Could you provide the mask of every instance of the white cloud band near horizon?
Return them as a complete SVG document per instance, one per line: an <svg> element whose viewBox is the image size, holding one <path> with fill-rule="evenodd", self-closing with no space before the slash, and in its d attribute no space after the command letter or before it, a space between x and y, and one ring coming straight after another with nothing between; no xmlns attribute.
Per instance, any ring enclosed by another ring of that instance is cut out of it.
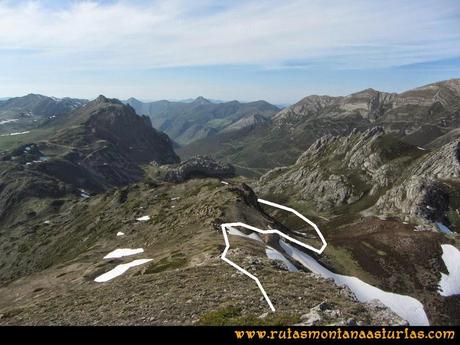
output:
<svg viewBox="0 0 460 345"><path fill-rule="evenodd" d="M165 1L114 1L106 3L73 1L60 6L38 1L0 1L0 53L7 56L24 55L36 65L88 70L97 69L142 69L172 67L220 65L255 65L267 68L307 68L318 65L326 65L333 68L382 68L460 57L460 2L443 0L399 1L392 0L386 1L359 0L339 1L318 0L251 1L169 0Z"/></svg>

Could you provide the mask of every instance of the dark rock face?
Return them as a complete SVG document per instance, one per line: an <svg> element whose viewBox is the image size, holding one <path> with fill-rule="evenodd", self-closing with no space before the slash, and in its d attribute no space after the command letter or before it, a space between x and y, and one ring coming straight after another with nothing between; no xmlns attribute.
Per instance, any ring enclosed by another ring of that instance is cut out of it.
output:
<svg viewBox="0 0 460 345"><path fill-rule="evenodd" d="M445 215L448 210L449 204L449 193L446 186L441 183L437 181L433 181L424 187L421 191L423 194L423 198L421 202L417 207L415 211L416 215L432 221L445 222Z"/></svg>
<svg viewBox="0 0 460 345"><path fill-rule="evenodd" d="M140 180L143 176L143 171L139 165L154 162L159 165L178 163L180 158L174 152L172 142L167 135L154 129L151 124L150 119L144 116L138 116L133 109L117 100L108 99L104 96L100 96L83 108L77 110L63 126L62 130L51 140L53 144L70 146L74 149L66 155L65 159L86 169L92 180L102 187L119 186Z"/></svg>
<svg viewBox="0 0 460 345"><path fill-rule="evenodd" d="M432 222L452 223L454 219L449 219L448 214L454 214L458 200L457 192L458 190L457 181L460 176L459 147L459 142L457 138L441 147L428 153L419 161L408 169L406 178L383 194L376 204L376 209L381 213L406 215L408 219L415 218Z"/></svg>
<svg viewBox="0 0 460 345"><path fill-rule="evenodd" d="M253 206L259 210L262 210L258 201L258 198L254 191L247 185L247 184L243 183L241 185L237 187L233 187L231 190L241 196L247 205Z"/></svg>
<svg viewBox="0 0 460 345"><path fill-rule="evenodd" d="M87 127L96 139L102 139L115 144L121 153L125 154L129 159L138 163L143 164L154 161L160 164L168 164L177 163L179 159L172 149L172 143L168 136L161 132L159 132L153 128L149 118L145 116L137 116L131 108L124 107L120 109L110 109L110 111L104 111L91 118L87 123Z"/></svg>
<svg viewBox="0 0 460 345"><path fill-rule="evenodd" d="M177 167L167 172L165 176L165 180L171 182L182 182L195 177L209 177L222 178L235 176L235 170L233 166L225 163L219 162L205 156L197 156L195 157L183 162Z"/></svg>

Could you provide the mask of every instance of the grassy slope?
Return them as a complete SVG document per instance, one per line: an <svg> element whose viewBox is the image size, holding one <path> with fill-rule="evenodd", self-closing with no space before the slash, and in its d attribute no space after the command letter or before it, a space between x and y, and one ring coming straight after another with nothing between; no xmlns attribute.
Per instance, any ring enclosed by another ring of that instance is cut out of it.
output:
<svg viewBox="0 0 460 345"><path fill-rule="evenodd" d="M193 180L180 185L164 185L153 187L142 183L80 201L68 200L53 214L37 212L35 217L13 224L3 224L10 230L1 232L2 244L12 243L1 250L2 262L8 262L12 258L16 266L30 267L31 261L36 262L35 272L9 283L4 282L0 290L0 324L159 324L284 324L298 321L300 316L322 301L327 300L341 310L345 318L353 317L368 322L372 316L360 305L350 300L343 291L332 283L303 272L293 274L275 269L265 257L263 245L231 237L233 249L228 256L248 269L255 269L277 308L277 313L258 319L268 308L260 298L260 292L253 281L235 273L234 269L222 262L220 255L223 249L223 239L219 229L219 223L240 220L259 226L267 226L267 220L243 201L243 197L233 185L224 186L217 179ZM120 248L144 248L145 253L134 257L154 259L150 264L134 269L108 283L98 284L92 280L120 263L129 261L134 258L107 260L102 259L108 252ZM150 214L151 221L143 223L136 222L135 218ZM45 209L36 204L37 200L31 200L28 208ZM259 257L259 264L251 267L254 255ZM126 233L124 237L114 236L119 231ZM34 233L27 233L30 228L34 228ZM50 220L50 225L44 224L44 220Z"/></svg>

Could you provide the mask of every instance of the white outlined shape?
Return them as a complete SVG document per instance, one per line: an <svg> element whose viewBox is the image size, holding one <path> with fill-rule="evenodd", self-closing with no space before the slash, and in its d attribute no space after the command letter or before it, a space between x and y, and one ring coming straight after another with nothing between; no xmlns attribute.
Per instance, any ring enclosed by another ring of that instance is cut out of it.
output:
<svg viewBox="0 0 460 345"><path fill-rule="evenodd" d="M222 253L221 259L254 280L257 284L270 308L274 313L275 308L258 278L253 275L226 257L226 255L230 247L227 231L231 227L243 227L262 234L277 234L282 237L305 248L313 251L319 254L323 252L327 245L327 243L324 238L317 225L295 210L291 208L258 198L258 202L293 213L314 228L321 240L323 244L321 248L317 249L309 245L299 241L285 234L278 230L274 229L263 230L246 224L241 222L227 223L221 225L223 235L226 247Z"/></svg>

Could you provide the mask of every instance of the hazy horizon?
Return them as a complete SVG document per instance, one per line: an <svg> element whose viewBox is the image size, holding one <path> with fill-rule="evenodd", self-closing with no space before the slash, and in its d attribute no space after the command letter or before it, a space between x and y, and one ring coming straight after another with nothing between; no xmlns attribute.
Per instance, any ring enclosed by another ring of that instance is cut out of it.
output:
<svg viewBox="0 0 460 345"><path fill-rule="evenodd" d="M178 102L184 102L186 103L191 102L199 97L203 97L213 103L221 103L235 101L246 103L258 101L266 101L274 105L281 106L288 106L296 103L306 96L316 95L338 96L346 96L370 88L372 88L378 91L392 93L394 92L399 93L411 89L438 82L454 79L460 79L460 77L456 78L454 77L442 80L434 80L425 84L415 85L412 87L395 91L396 90L383 90L370 86L357 90L352 91L346 94L320 94L316 93L306 94L298 99L293 101L281 102L271 102L268 98L252 99L216 99L208 97L205 95L192 96L179 99L173 98L141 98L133 96L123 97L116 97L106 94L99 94L88 97L76 97L72 95L57 96L53 95L45 94L38 92L28 92L24 94L9 96L0 95L0 100L7 100L12 98L25 96L29 94L37 94L50 97L63 98L67 97L72 98L78 98L90 100L96 99L98 96L102 95L108 98L115 98L122 101L126 101L131 98L134 98L144 103L161 101Z"/></svg>

